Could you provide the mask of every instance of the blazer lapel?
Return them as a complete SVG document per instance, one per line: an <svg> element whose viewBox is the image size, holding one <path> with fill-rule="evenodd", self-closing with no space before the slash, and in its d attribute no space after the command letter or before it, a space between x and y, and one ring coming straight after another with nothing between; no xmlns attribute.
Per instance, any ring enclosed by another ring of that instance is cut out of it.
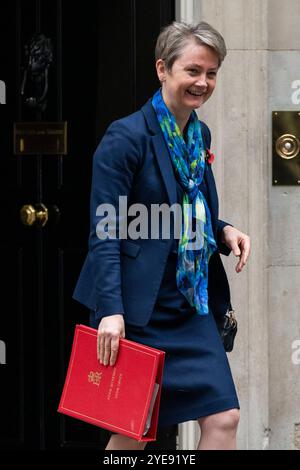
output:
<svg viewBox="0 0 300 470"><path fill-rule="evenodd" d="M163 136L162 133L156 135L152 137L153 147L154 145L155 154L168 195L170 205L171 205L177 202L176 181L170 155Z"/></svg>
<svg viewBox="0 0 300 470"><path fill-rule="evenodd" d="M217 236L217 232L218 208L218 197L214 178L210 164L206 164L205 178L206 180L207 188L209 199L208 203L210 208L212 225L213 230L215 237Z"/></svg>
<svg viewBox="0 0 300 470"><path fill-rule="evenodd" d="M146 119L149 128L152 134L152 139L154 151L167 192L170 205L177 203L176 181L172 162L170 154L162 132L153 107L152 106L151 99L142 107L142 111Z"/></svg>

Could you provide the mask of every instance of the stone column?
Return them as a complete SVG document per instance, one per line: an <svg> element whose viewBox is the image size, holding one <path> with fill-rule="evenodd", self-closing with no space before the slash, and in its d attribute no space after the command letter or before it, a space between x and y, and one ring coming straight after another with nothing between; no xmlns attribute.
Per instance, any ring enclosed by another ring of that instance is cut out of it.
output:
<svg viewBox="0 0 300 470"><path fill-rule="evenodd" d="M269 285L269 364L270 389L269 398L270 420L270 448L275 449L300 449L300 289L300 186L273 186L270 176L268 180L269 202L269 259L268 263ZM268 112L269 172L271 176L271 111L286 110L300 112L300 0L288 0L284 4L277 0L269 0L269 20L268 24L269 46L269 95ZM299 126L298 139L300 134Z"/></svg>

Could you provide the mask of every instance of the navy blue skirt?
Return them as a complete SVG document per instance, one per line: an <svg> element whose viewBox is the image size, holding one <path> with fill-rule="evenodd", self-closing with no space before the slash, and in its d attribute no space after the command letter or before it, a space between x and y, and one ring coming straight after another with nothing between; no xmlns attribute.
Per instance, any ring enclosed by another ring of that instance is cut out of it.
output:
<svg viewBox="0 0 300 470"><path fill-rule="evenodd" d="M171 253L168 259L167 265L154 310L149 323L143 327L125 325L125 338L138 342L166 351L159 419L159 427L165 427L234 408L239 408L239 404L226 353L223 347L212 313L206 316L199 316L178 289L176 283L176 273L177 253ZM96 326L92 318L91 325Z"/></svg>

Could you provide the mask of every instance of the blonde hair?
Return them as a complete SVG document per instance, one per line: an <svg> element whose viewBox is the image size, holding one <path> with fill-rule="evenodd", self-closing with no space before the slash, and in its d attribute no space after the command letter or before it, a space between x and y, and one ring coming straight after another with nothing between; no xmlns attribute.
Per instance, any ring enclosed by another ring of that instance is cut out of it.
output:
<svg viewBox="0 0 300 470"><path fill-rule="evenodd" d="M174 22L166 26L161 31L156 42L155 55L155 60L162 59L165 61L166 68L170 71L175 61L178 59L187 43L194 39L198 44L208 46L215 50L218 56L219 62L219 68L227 53L225 42L221 34L206 22L201 22L197 24L189 24L182 22Z"/></svg>

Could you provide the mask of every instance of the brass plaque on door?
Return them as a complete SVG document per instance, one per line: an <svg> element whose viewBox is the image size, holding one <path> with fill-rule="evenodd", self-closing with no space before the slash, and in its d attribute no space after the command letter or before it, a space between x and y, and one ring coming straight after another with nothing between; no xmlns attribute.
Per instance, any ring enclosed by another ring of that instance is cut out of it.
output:
<svg viewBox="0 0 300 470"><path fill-rule="evenodd" d="M14 155L67 155L67 122L21 122L14 124Z"/></svg>
<svg viewBox="0 0 300 470"><path fill-rule="evenodd" d="M272 116L272 171L273 169L272 181L273 185L300 185L300 112L296 111L273 111Z"/></svg>

